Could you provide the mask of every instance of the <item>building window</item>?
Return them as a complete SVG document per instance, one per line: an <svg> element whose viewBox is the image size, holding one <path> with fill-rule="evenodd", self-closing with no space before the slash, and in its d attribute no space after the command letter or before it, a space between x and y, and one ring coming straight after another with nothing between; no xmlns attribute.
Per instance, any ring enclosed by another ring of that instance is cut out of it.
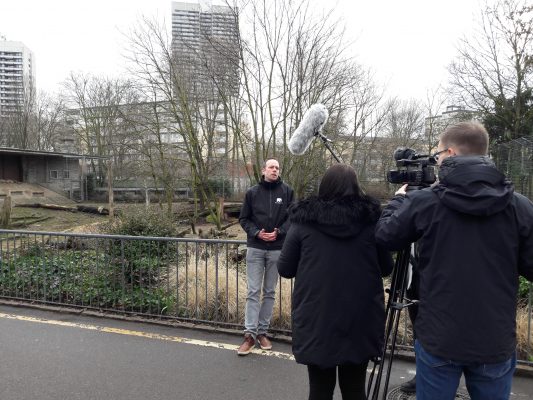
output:
<svg viewBox="0 0 533 400"><path fill-rule="evenodd" d="M58 179L59 174L57 170L50 170L50 179Z"/></svg>
<svg viewBox="0 0 533 400"><path fill-rule="evenodd" d="M69 179L70 177L70 171L68 170L63 170L63 178L65 179Z"/></svg>

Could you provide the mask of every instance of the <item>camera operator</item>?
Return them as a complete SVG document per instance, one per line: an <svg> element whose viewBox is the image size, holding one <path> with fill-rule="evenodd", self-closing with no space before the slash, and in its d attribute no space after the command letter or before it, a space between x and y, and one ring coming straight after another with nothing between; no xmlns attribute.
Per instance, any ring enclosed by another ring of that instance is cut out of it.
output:
<svg viewBox="0 0 533 400"><path fill-rule="evenodd" d="M406 184L399 190L383 212L376 228L376 241L390 250L403 250L411 243L418 242L419 258L418 270L420 277L418 312L415 323L417 337L415 344L417 371L416 391L418 400L453 400L463 373L472 400L509 399L516 360L516 308L519 274L533 281L533 203L523 196L514 192L512 185L487 156L489 139L485 128L477 122L462 122L450 127L442 134L435 157L439 166L439 182L430 188L406 192Z"/></svg>

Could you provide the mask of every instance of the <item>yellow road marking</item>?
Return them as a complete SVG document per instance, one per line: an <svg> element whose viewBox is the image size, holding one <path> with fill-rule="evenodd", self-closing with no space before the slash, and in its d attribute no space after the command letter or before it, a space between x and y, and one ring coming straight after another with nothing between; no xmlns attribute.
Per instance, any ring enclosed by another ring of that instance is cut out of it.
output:
<svg viewBox="0 0 533 400"><path fill-rule="evenodd" d="M69 322L24 316L13 314L0 313L0 318L30 322L52 325L97 331L107 333L117 334L131 336L141 337L150 339L168 341L227 350L236 351L237 345L222 343L187 338L140 331L136 331L102 326L87 324ZM292 354L274 351L266 351L259 349L253 349L250 353L266 356L275 357L288 360L295 360Z"/></svg>

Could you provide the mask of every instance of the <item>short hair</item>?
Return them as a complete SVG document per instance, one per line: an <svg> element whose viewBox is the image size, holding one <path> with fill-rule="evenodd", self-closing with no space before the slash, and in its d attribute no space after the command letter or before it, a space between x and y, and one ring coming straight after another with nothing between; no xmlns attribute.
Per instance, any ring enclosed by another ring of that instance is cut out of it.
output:
<svg viewBox="0 0 533 400"><path fill-rule="evenodd" d="M489 136L484 126L480 123L476 121L469 121L465 122L459 122L448 127L441 136L440 139L443 146L448 147L454 147L459 155L486 155L488 152L489 140Z"/></svg>
<svg viewBox="0 0 533 400"><path fill-rule="evenodd" d="M326 200L331 200L346 197L362 198L363 193L360 187L358 178L354 168L346 164L339 163L329 167L325 173L320 183L318 194L319 198Z"/></svg>
<svg viewBox="0 0 533 400"><path fill-rule="evenodd" d="M279 161L275 158L274 158L270 157L272 158L267 158L263 161L262 165L262 169L265 169L266 167L267 162L271 160L273 160L279 163Z"/></svg>

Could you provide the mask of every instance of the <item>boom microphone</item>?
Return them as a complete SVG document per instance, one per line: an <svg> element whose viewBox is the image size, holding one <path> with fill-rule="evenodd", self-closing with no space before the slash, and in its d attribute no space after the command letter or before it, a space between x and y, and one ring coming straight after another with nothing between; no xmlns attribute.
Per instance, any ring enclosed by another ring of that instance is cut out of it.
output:
<svg viewBox="0 0 533 400"><path fill-rule="evenodd" d="M322 104L317 103L311 106L305 113L299 125L291 137L288 144L288 148L291 153L295 155L303 155L309 147L315 136L319 135L323 127L327 121L329 115L326 107Z"/></svg>

